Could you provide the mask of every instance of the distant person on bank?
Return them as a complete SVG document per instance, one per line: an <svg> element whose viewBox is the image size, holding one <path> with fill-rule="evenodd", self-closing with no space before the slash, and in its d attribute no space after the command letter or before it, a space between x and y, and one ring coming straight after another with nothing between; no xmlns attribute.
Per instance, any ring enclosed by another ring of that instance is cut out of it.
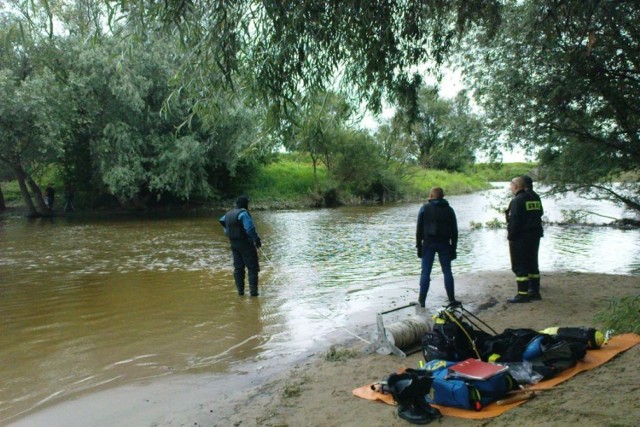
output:
<svg viewBox="0 0 640 427"><path fill-rule="evenodd" d="M69 184L67 184L65 188L65 201L64 212L75 212L75 208L73 203L74 199L74 191L73 187Z"/></svg>
<svg viewBox="0 0 640 427"><path fill-rule="evenodd" d="M226 235L229 239L232 252L234 270L233 275L238 295L244 295L245 287L245 268L248 273L249 290L251 296L258 296L258 274L260 270L257 249L261 247L261 240L257 232L251 216L248 210L249 200L247 196L242 195L237 198L235 208L229 211L221 217L219 221L223 227Z"/></svg>
<svg viewBox="0 0 640 427"><path fill-rule="evenodd" d="M52 212L53 208L55 200L55 190L52 183L49 183L45 191L45 201L48 208Z"/></svg>
<svg viewBox="0 0 640 427"><path fill-rule="evenodd" d="M448 201L444 199L444 190L438 186L431 189L428 202L421 207L418 214L416 233L416 247L418 257L422 259L422 269L420 278L419 305L424 308L430 285L430 277L435 257L437 255L444 277L445 290L450 304L459 304L455 298L454 283L451 262L457 258L458 229L456 216L454 211L449 205Z"/></svg>
<svg viewBox="0 0 640 427"><path fill-rule="evenodd" d="M527 303L533 300L540 300L540 276L538 262L538 254L540 239L543 234L542 222L543 208L539 197L534 191L525 191L525 177L519 176L511 180L510 187L513 197L507 210L507 233L512 270L516 276L517 288L517 295L507 301L511 303Z"/></svg>

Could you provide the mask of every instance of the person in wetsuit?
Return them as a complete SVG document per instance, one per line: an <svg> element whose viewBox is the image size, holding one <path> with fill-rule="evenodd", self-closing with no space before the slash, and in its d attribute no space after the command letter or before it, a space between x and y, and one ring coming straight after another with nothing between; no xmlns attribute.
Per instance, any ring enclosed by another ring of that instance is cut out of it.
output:
<svg viewBox="0 0 640 427"><path fill-rule="evenodd" d="M245 268L248 273L249 290L251 296L258 296L258 274L260 270L257 249L262 246L261 240L257 232L251 216L248 210L249 199L246 195L242 195L237 198L235 208L229 211L221 217L219 221L223 227L226 235L229 239L232 253L234 270L233 275L238 295L244 295L245 287Z"/></svg>

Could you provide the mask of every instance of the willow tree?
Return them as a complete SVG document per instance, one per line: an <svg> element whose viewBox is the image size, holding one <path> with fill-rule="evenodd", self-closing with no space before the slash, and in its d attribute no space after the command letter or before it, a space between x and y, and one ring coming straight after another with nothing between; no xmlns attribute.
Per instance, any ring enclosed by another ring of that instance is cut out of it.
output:
<svg viewBox="0 0 640 427"><path fill-rule="evenodd" d="M208 102L220 87L251 89L265 105L269 106L276 121L286 116L301 94L340 88L367 101L370 108L377 112L385 96L413 103L425 72L436 72L438 65L445 63L451 50L463 34L476 27L492 30L499 20L499 0L454 0L446 2L438 0L335 0L329 1L307 0L200 0L165 1L155 0L105 0L113 8L112 19L123 19L146 35L151 27L179 34L188 58L179 77L183 84L182 90L190 92L200 112L205 113L213 109Z"/></svg>
<svg viewBox="0 0 640 427"><path fill-rule="evenodd" d="M640 56L640 2L615 0L520 1L505 1L502 25L498 37L489 37L478 31L469 41L463 61L475 90L476 100L482 105L487 116L486 123L494 136L493 140L519 145L538 153L545 177L557 183L557 190L575 189L590 197L609 198L640 212L640 187L637 182L640 171ZM611 184L625 175L633 177L630 182Z"/></svg>

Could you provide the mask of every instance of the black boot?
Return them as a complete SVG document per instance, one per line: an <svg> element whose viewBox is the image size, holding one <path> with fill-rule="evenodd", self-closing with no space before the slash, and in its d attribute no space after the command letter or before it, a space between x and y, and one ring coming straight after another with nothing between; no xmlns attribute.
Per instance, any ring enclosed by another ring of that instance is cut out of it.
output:
<svg viewBox="0 0 640 427"><path fill-rule="evenodd" d="M425 293L421 293L420 292L418 301L420 305L420 307L425 307L426 299L427 294Z"/></svg>
<svg viewBox="0 0 640 427"><path fill-rule="evenodd" d="M541 300L542 298L540 292L540 278L538 274L537 277L533 276L530 276L529 282L528 295L530 300Z"/></svg>
<svg viewBox="0 0 640 427"><path fill-rule="evenodd" d="M530 302L528 291L529 287L529 281L527 280L525 281L518 281L517 284L518 288L518 292L516 296L508 300L509 303L526 303Z"/></svg>
<svg viewBox="0 0 640 427"><path fill-rule="evenodd" d="M234 281L237 289L238 295L242 296L243 294L244 296L245 282L245 275L244 270L240 271L234 271L233 275L234 277Z"/></svg>
<svg viewBox="0 0 640 427"><path fill-rule="evenodd" d="M256 272L250 271L249 274L249 278L248 276L250 295L253 296L259 296L258 289L258 272Z"/></svg>
<svg viewBox="0 0 640 427"><path fill-rule="evenodd" d="M391 374L387 380L387 386L398 405L398 416L407 421L414 424L427 424L440 415L439 411L428 404L425 399L426 394L430 386L432 379L426 376L420 377L414 372L406 372L401 374Z"/></svg>

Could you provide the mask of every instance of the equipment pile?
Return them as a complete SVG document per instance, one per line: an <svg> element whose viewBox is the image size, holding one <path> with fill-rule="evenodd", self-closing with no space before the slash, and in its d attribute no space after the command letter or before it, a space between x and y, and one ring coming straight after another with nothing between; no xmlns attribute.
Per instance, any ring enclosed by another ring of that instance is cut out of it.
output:
<svg viewBox="0 0 640 427"><path fill-rule="evenodd" d="M498 333L458 303L444 307L433 316L433 329L423 334L422 349L425 362L419 369L408 369L401 373L391 374L386 380L374 385L381 392L391 394L398 405L398 416L414 424L426 424L442 416L440 411L430 405L434 404L479 411L489 404L504 399L510 394L522 391L523 386L551 378L575 364L586 355L587 349L597 349L606 341L603 333L593 328L580 327L548 328L542 331L522 328L518 329L505 329L502 333ZM466 369L455 369L464 364ZM533 397L531 393L521 396Z"/></svg>

